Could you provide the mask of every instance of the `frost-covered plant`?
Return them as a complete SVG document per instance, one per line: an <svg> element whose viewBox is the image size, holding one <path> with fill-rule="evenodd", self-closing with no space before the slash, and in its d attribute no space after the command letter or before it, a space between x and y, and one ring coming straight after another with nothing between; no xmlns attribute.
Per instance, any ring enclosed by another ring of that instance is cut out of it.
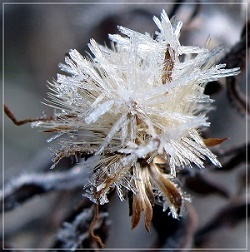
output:
<svg viewBox="0 0 250 252"><path fill-rule="evenodd" d="M58 74L57 80L49 84L50 92L47 104L55 109L54 116L36 121L32 125L43 129L47 132L55 132L61 148L55 151L54 166L64 157L75 156L90 156L88 160L80 162L81 168L92 174L87 184L84 185L84 195L97 204L104 204L108 202L108 195L114 188L122 201L129 196L128 192L132 191L132 228L137 225L144 210L145 226L149 231L152 217L152 207L155 203L163 205L163 210L169 208L174 218L178 218L182 211L184 203L188 198L176 184L176 175L179 170L188 166L204 167L204 161L207 157L216 167L221 165L214 154L207 147L220 142L224 139L203 139L200 134L202 128L210 125L206 116L207 112L211 110L212 99L203 93L206 83L222 78L239 74L239 68L225 69L225 64L214 65L216 55L221 51L220 47L209 49L190 46L182 46L179 41L182 22L174 20L169 20L167 14L163 11L160 19L153 17L154 21L159 29L154 38L148 34L142 34L123 27L118 27L123 36L119 35L108 35L113 44L111 49L98 44L92 38L88 44L93 56L84 57L76 50L71 50L65 60L66 64L60 64L60 69L67 74Z"/></svg>

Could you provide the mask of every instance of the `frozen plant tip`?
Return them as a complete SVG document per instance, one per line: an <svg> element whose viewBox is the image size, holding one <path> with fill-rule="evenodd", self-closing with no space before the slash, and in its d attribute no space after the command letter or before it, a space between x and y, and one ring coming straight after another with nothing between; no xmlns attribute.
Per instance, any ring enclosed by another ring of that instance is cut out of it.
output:
<svg viewBox="0 0 250 252"><path fill-rule="evenodd" d="M179 39L182 22L174 20L170 21L164 10L160 19L154 17L153 19L158 28L154 38L148 34L144 34L119 26L118 28L122 35L108 35L113 44L111 49L96 43L94 39L90 39L89 48L93 57L84 57L76 50L71 50L65 60L65 64L60 64L60 69L67 74L57 74L57 80L49 84L50 92L47 104L55 109L54 115L48 119L42 118L33 121L31 126L41 128L46 132L55 132L61 148L54 151L54 166L63 158L71 156L91 156L86 161L82 161L78 166L92 174L84 188L84 195L97 204L104 204L108 202L108 193L115 189L121 200L132 196L132 228L139 223L141 214L144 210L145 227L149 232L152 215L152 207L155 203L163 205L163 211L169 208L174 218L178 218L182 211L184 203L187 198L176 183L175 179L178 171L183 168L195 165L203 169L205 159L209 159L215 166L221 166L216 157L207 147L220 142L224 139L203 139L200 135L200 130L210 125L205 114L211 110L212 101L209 96L204 94L204 88L206 84L219 78L237 75L239 68L225 69L225 64L214 65L215 57L221 50L220 46L211 50L204 48L180 45Z"/></svg>

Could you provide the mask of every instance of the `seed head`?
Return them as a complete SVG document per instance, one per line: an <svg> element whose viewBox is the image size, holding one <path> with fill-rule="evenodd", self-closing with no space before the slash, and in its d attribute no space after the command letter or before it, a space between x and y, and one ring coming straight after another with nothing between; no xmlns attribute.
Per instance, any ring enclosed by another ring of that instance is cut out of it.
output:
<svg viewBox="0 0 250 252"><path fill-rule="evenodd" d="M154 38L147 34L142 34L124 27L117 27L122 35L108 35L113 44L111 49L98 44L94 39L90 39L89 48L93 57L84 57L76 50L71 50L65 60L65 64L60 64L60 69L66 74L57 74L57 80L49 84L50 91L48 104L55 109L54 120L34 122L33 126L42 128L48 132L57 132L57 137L62 149L55 151L55 164L63 157L79 154L87 154L91 156L89 160L81 162L82 169L86 169L92 173L89 183L85 185L85 195L93 201L97 203L103 204L108 202L108 193L115 188L121 200L128 196L128 191L132 191L132 227L136 226L140 219L141 212L145 211L145 226L148 231L152 216L152 204L157 203L162 204L165 211L169 207L175 219L180 215L183 203L187 198L174 181L177 173L180 169L195 165L203 169L203 162L207 157L214 165L221 166L216 157L207 147L200 134L201 129L210 125L206 116L207 112L211 110L212 99L203 93L206 83L222 78L239 74L239 68L225 69L225 64L214 65L215 57L221 50L220 46L211 50L204 48L180 45L179 39L182 22L174 20L170 21L164 10L160 19L154 17L153 19L159 30Z"/></svg>

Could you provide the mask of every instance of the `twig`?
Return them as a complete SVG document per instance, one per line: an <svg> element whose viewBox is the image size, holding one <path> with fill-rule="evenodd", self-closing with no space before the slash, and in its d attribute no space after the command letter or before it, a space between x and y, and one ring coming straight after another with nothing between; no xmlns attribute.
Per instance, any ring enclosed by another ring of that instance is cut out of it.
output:
<svg viewBox="0 0 250 252"><path fill-rule="evenodd" d="M57 116L46 116L35 118L32 119L32 118L21 120L17 120L14 115L8 107L8 106L4 104L4 111L7 116L14 124L18 126L23 125L29 123L41 121L50 121L55 120L53 121L59 120L65 118L75 118L76 116L72 114L68 114ZM67 130L68 128L65 126L60 126L62 127L58 127L46 130L43 132L55 132L63 130Z"/></svg>
<svg viewBox="0 0 250 252"><path fill-rule="evenodd" d="M89 230L89 236L102 248L106 247L105 246L100 237L95 235L94 232L95 225L96 225L99 219L99 205L97 202L94 206L94 214L93 219L90 225Z"/></svg>
<svg viewBox="0 0 250 252"><path fill-rule="evenodd" d="M245 27L243 29L241 37L241 40L232 47L230 51L221 61L221 62L225 62L227 64L227 68L240 67L241 73L245 71L246 63L248 55L247 54L247 48L249 48L249 30L250 24L246 23ZM229 100L233 106L239 110L242 113L248 116L249 116L250 112L250 105L247 99L245 94L242 93L239 86L239 77L230 77L226 79L227 93Z"/></svg>
<svg viewBox="0 0 250 252"><path fill-rule="evenodd" d="M230 198L230 194L228 190L222 186L220 182L215 180L211 173L210 175L206 173L204 177L204 175L200 173L197 173L193 176L187 176L185 180L185 186L192 190L193 191L203 195L218 194L226 198Z"/></svg>
<svg viewBox="0 0 250 252"><path fill-rule="evenodd" d="M106 240L108 236L110 224L109 220L106 206L102 206L96 210L96 204L93 203L86 199L81 201L81 202L65 220L57 233L56 237L56 241L53 248L62 249L70 249L70 251L77 251L83 248L88 251L98 251L97 245L93 243L93 240L101 246L102 242ZM93 234L95 230L101 238ZM92 222L92 234L89 230ZM96 238L101 241L100 245L96 239ZM93 218L95 219L95 223L93 223ZM58 251L56 250L50 250L53 251Z"/></svg>
<svg viewBox="0 0 250 252"><path fill-rule="evenodd" d="M240 202L234 202L223 208L219 211L217 215L212 218L208 223L196 232L195 238L195 242L197 246L202 246L209 238L209 237L214 231L219 229L225 226L231 226L235 225L240 221L244 219L249 216L249 211L247 216L247 208L249 208L250 204L242 200L238 201Z"/></svg>
<svg viewBox="0 0 250 252"><path fill-rule="evenodd" d="M250 158L248 154L247 156L247 150L248 150L250 146L249 142L248 144L245 144L231 148L227 150L219 152L217 155L223 158L227 157L227 160L223 162L222 163L222 169L217 167L215 167L215 170L218 171L222 172L232 170L240 165L240 164L248 162ZM228 156L231 156L229 159Z"/></svg>
<svg viewBox="0 0 250 252"><path fill-rule="evenodd" d="M0 202L4 201L4 210L6 211L11 210L20 204L27 200L36 195L42 194L54 190L70 190L82 186L87 178L87 173L85 168L77 166L69 171L60 172L38 173L28 174L24 174L12 180L4 186L4 190L0 192Z"/></svg>
<svg viewBox="0 0 250 252"><path fill-rule="evenodd" d="M23 125L29 123L40 121L49 121L54 119L54 118L50 116L46 117L35 118L31 119L17 120L14 115L8 107L8 106L4 104L3 107L4 105L4 111L5 113L8 117L14 124L18 126Z"/></svg>

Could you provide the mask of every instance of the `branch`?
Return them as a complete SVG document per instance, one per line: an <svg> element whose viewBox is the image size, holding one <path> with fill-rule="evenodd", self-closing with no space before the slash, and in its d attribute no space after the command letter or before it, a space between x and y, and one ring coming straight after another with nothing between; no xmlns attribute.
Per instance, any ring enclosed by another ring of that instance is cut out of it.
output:
<svg viewBox="0 0 250 252"><path fill-rule="evenodd" d="M215 170L220 172L233 170L235 168L240 165L240 164L249 162L250 158L247 152L250 146L249 142L248 144L244 144L237 146L233 148L228 149L228 150L221 151L216 155L222 158L227 158L227 160L222 163L222 168L215 167ZM227 157L232 156L229 158Z"/></svg>
<svg viewBox="0 0 250 252"><path fill-rule="evenodd" d="M240 201L236 203L235 202L230 204L227 206L221 209L218 214L211 219L206 225L199 229L195 235L195 244L200 247L207 242L210 237L212 238L212 233L216 230L223 228L221 227L226 227L236 225L239 221L244 220L248 217L250 213L247 214L247 207L248 209L250 205L248 202L248 204L244 201Z"/></svg>
<svg viewBox="0 0 250 252"><path fill-rule="evenodd" d="M85 200L63 223L56 236L56 241L53 247L63 249L70 249L70 251L74 251L80 248L90 248L90 250L99 251L99 250L96 246L96 241L91 235L89 230L93 219L96 217L95 204L89 201ZM98 216L93 227L92 232L94 231L99 236L101 240L106 241L108 235L108 231L110 226L110 222L108 216L107 210L105 206L101 206L99 211Z"/></svg>
<svg viewBox="0 0 250 252"><path fill-rule="evenodd" d="M11 210L18 206L22 203L34 196L48 192L54 190L70 190L79 187L83 186L86 181L88 177L88 173L86 170L86 168L79 165L74 166L76 167L70 170L62 172L35 173L31 174L23 174L18 177L13 179L8 183L4 186L3 191L0 191L0 203L4 202L4 210L6 211Z"/></svg>
<svg viewBox="0 0 250 252"><path fill-rule="evenodd" d="M250 34L249 30L250 24L248 21L243 29L240 41L234 45L230 51L221 61L227 64L227 68L229 68L240 67L241 73L245 72L247 57L248 57L247 52L247 48L249 48L249 38ZM226 79L227 95L232 105L243 114L247 116L249 116L250 112L250 105L245 94L242 92L239 86L239 77L230 77Z"/></svg>
<svg viewBox="0 0 250 252"><path fill-rule="evenodd" d="M3 107L4 105L4 111L7 116L14 124L18 126L23 125L29 123L40 121L47 121L55 119L52 117L43 117L30 119L18 120L16 119L14 115L8 107L8 106L4 104Z"/></svg>
<svg viewBox="0 0 250 252"><path fill-rule="evenodd" d="M197 193L204 195L208 195L216 193L226 198L229 198L230 196L229 190L222 186L220 182L215 180L215 178L210 174L206 174L196 173L192 176L187 176L185 180L185 186Z"/></svg>
<svg viewBox="0 0 250 252"><path fill-rule="evenodd" d="M41 121L53 121L60 120L64 118L75 118L76 116L72 114L68 114L57 116L46 116L35 118L30 118L22 120L17 120L14 115L8 107L8 106L4 104L4 111L7 116L14 124L18 126L23 125L29 123ZM53 129L46 130L43 132L56 132L62 130L69 129L66 127L57 127Z"/></svg>
<svg viewBox="0 0 250 252"><path fill-rule="evenodd" d="M152 245L154 248L171 249L181 251L185 251L187 249L192 247L193 239L197 224L197 216L195 211L191 204L186 204L186 208L185 211L184 216L179 219L174 219L170 214L169 216L169 211L163 212L162 210L162 206L155 205L153 213L153 225L158 235L156 243Z"/></svg>
<svg viewBox="0 0 250 252"><path fill-rule="evenodd" d="M199 13L201 8L201 5L200 0L196 0L195 3L193 10L189 18L188 19L187 24L191 23L196 17ZM182 6L182 5L186 4L184 2L184 0L176 0L171 10L170 9L169 17L171 18L176 15L176 14Z"/></svg>

